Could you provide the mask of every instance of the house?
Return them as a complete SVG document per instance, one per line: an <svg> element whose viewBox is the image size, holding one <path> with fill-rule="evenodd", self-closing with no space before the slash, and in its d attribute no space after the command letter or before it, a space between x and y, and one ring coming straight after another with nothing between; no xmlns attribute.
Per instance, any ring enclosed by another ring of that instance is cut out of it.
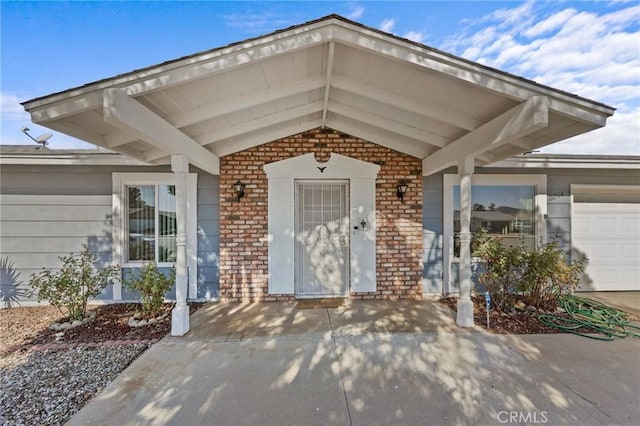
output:
<svg viewBox="0 0 640 426"><path fill-rule="evenodd" d="M469 246L474 196L487 208L504 207L500 217L481 220L511 233L526 234L536 241L554 236L567 248L590 256L589 278L584 288L612 290L638 289L638 246L639 158L519 155L604 126L614 108L509 74L332 15L277 32L24 102L33 122L106 148L90 152L3 148L1 185L3 286L5 293L18 294L32 271L57 265L57 257L87 244L106 263L120 264L126 271L150 259L177 268L172 333L179 336L189 330L187 300L271 301L313 297L349 297L353 299L418 299L427 294L460 291L458 325L473 325L469 299L472 257ZM124 300L132 297L118 283L104 291L104 300ZM454 256L454 210L459 210L459 256ZM498 190L494 200L479 194Z"/></svg>

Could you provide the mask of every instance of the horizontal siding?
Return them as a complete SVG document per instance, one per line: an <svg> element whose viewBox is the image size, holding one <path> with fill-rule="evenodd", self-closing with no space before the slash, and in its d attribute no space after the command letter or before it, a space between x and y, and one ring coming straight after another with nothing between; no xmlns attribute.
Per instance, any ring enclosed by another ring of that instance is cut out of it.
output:
<svg viewBox="0 0 640 426"><path fill-rule="evenodd" d="M438 293L442 292L443 280L442 268L443 250L443 182L442 174L437 174L423 178L423 277L422 281L423 287L423 293Z"/></svg>
<svg viewBox="0 0 640 426"><path fill-rule="evenodd" d="M82 245L88 245L91 252L104 252L111 251L112 238L110 236L90 237L30 237L3 237L0 243L0 253L66 253L77 252Z"/></svg>
<svg viewBox="0 0 640 426"><path fill-rule="evenodd" d="M198 178L198 266L198 289L197 296L200 298L213 299L218 297L219 283L219 189L219 177L202 173Z"/></svg>
<svg viewBox="0 0 640 426"><path fill-rule="evenodd" d="M170 172L169 167L100 166L96 167L74 166L3 166L0 175L0 257L2 296L9 297L9 293L22 292L22 299L33 300L35 297L24 297L31 274L40 272L44 267L56 271L60 266L59 257L79 251L84 244L99 257L99 264L110 264L112 253L112 172ZM199 171L197 192L198 200L198 297L217 298L218 288L219 216L219 178ZM100 298L112 299L112 289L108 287ZM173 289L166 296L174 299L176 294ZM123 298L135 296L124 291Z"/></svg>
<svg viewBox="0 0 640 426"><path fill-rule="evenodd" d="M106 221L101 221L89 220L69 222L62 220L61 221L39 222L2 222L0 229L0 235L4 237L81 237L88 238L92 236L110 236L111 223Z"/></svg>
<svg viewBox="0 0 640 426"><path fill-rule="evenodd" d="M66 222L85 221L90 218L98 222L107 221L111 221L112 210L111 203L108 205L36 205L33 204L28 207L24 205L0 205L0 217L4 223L29 222Z"/></svg>
<svg viewBox="0 0 640 426"><path fill-rule="evenodd" d="M74 205L79 206L110 206L112 202L112 195L86 195L81 197L65 195L39 195L36 197L32 195L16 194L10 195L0 194L0 205L5 206L70 206Z"/></svg>
<svg viewBox="0 0 640 426"><path fill-rule="evenodd" d="M104 167L2 166L0 182L0 259L5 267L2 284L4 302L11 297L8 293L17 289L27 290L30 275L47 268L55 271L61 266L60 257L77 252L85 245L98 256L98 265L111 263L111 217L112 211L111 170ZM101 298L112 298L112 289L108 288L102 293ZM22 298L33 301L35 296Z"/></svg>

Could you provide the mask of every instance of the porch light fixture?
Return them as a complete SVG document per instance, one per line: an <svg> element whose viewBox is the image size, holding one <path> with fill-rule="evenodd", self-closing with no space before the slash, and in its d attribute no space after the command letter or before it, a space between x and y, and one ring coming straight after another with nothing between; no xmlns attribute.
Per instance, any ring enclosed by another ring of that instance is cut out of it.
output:
<svg viewBox="0 0 640 426"><path fill-rule="evenodd" d="M238 180L233 184L233 187L236 193L237 198L236 202L237 200L239 202L241 198L243 198L245 194L244 189L245 191L245 184Z"/></svg>
<svg viewBox="0 0 640 426"><path fill-rule="evenodd" d="M398 183L397 188L396 196L400 199L402 203L403 201L404 203L404 196L408 189L408 183L406 180L402 180Z"/></svg>

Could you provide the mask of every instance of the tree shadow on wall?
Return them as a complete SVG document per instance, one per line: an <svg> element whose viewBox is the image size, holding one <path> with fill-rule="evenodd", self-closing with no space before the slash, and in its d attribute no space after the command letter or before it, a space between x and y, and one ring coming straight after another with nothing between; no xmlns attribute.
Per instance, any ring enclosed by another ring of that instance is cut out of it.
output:
<svg viewBox="0 0 640 426"><path fill-rule="evenodd" d="M19 300L27 297L28 293L26 289L21 287L20 273L17 272L15 268L14 262L10 261L8 257L0 258L0 300L4 307L11 307L15 305L19 305Z"/></svg>

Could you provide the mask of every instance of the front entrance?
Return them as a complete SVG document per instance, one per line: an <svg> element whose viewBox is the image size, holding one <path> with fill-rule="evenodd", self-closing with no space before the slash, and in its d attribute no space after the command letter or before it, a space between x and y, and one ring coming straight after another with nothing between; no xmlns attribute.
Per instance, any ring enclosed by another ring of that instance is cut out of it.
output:
<svg viewBox="0 0 640 426"><path fill-rule="evenodd" d="M324 297L344 297L348 290L349 274L349 232L348 181L342 180L321 181L297 180L295 184L295 264L295 293L297 298Z"/></svg>

